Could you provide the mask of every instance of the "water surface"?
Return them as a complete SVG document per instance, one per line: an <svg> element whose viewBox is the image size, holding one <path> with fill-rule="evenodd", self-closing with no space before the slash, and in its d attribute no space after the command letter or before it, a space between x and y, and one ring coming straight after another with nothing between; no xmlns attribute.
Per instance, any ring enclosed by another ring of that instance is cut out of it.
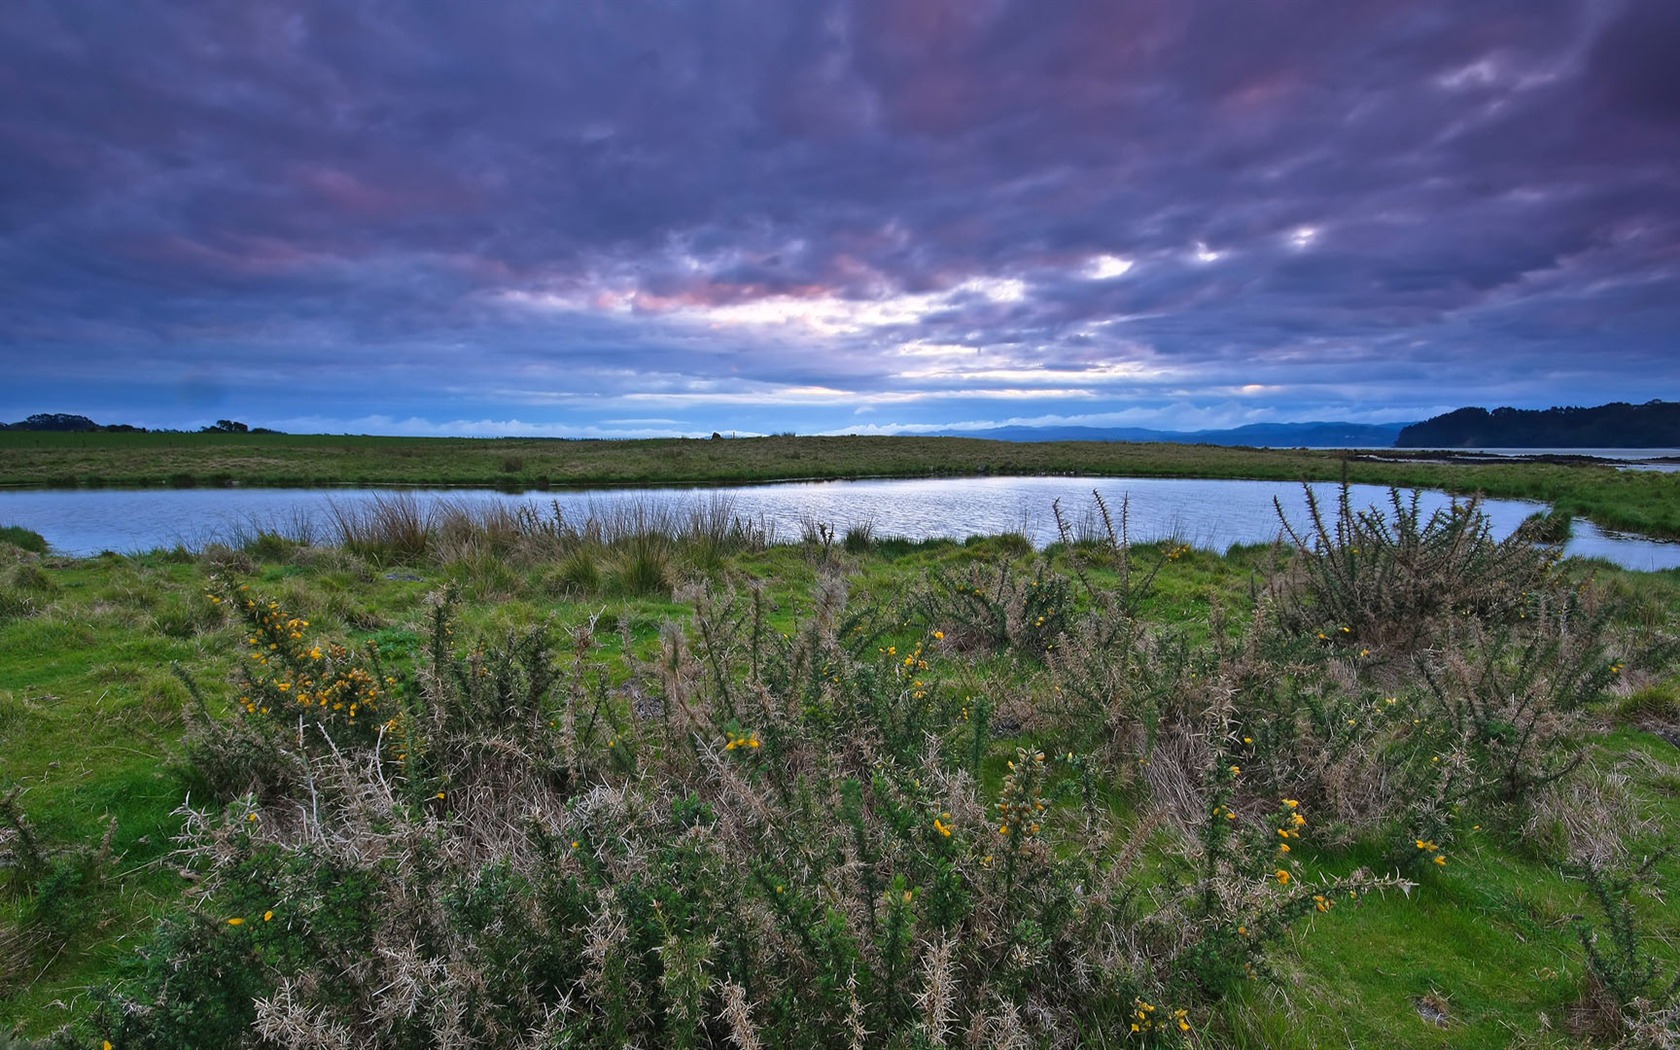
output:
<svg viewBox="0 0 1680 1050"><path fill-rule="evenodd" d="M0 492L0 524L18 524L41 533L58 553L86 556L109 550L125 553L237 540L260 529L334 543L333 514L402 490L427 507L446 502L464 505L527 504L548 515L556 507L571 521L636 507L681 509L722 500L740 517L761 525L777 540L797 540L808 523L825 522L839 533L867 525L879 536L952 539L1019 531L1040 546L1058 538L1052 507L1059 501L1065 517L1077 526L1094 526L1093 490L1099 492L1117 517L1124 504L1131 536L1136 543L1172 538L1221 553L1233 544L1270 543L1280 532L1275 497L1291 521L1304 526L1308 516L1302 485L1277 482L1197 479L1007 477L787 483L703 488L624 488L505 494L486 490L436 489L345 489L35 490ZM1609 533L1579 520L1566 552L1643 570L1680 567L1680 545ZM1504 536L1543 505L1526 501L1490 500L1481 504L1497 535ZM1377 485L1352 486L1355 506L1387 505L1388 491ZM1333 511L1337 485L1323 482L1312 487L1328 510ZM1427 491L1421 496L1425 514L1450 502L1445 494Z"/></svg>

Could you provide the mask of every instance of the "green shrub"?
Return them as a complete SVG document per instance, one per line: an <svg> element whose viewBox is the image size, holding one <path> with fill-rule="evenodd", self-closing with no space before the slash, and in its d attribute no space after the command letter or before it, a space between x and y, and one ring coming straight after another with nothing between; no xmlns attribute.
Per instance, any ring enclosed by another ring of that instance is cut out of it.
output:
<svg viewBox="0 0 1680 1050"><path fill-rule="evenodd" d="M379 495L366 504L356 506L332 505L331 511L340 546L376 564L417 562L429 553L436 537L436 527L432 518L412 494L402 493L394 495Z"/></svg>
<svg viewBox="0 0 1680 1050"><path fill-rule="evenodd" d="M1591 862L1565 866L1565 873L1581 879L1598 914L1596 920L1576 915L1574 927L1590 980L1587 1002L1590 1012L1603 1021L1604 1034L1629 1034L1631 1045L1646 1045L1641 1038L1659 1034L1673 1037L1680 1014L1680 972L1668 977L1665 965L1650 949L1651 934L1644 929L1631 895L1634 889L1651 883L1656 864L1673 851L1672 846L1646 858L1636 869L1617 873L1604 871ZM1662 1045L1667 1040L1654 1040L1652 1045Z"/></svg>
<svg viewBox="0 0 1680 1050"><path fill-rule="evenodd" d="M615 594L627 596L668 596L675 582L675 572L670 541L664 535L649 532L633 535L613 545L611 562L606 578L607 588Z"/></svg>
<svg viewBox="0 0 1680 1050"><path fill-rule="evenodd" d="M518 595L525 587L525 580L505 556L490 551L468 550L458 554L443 567L451 585L473 600L491 602Z"/></svg>
<svg viewBox="0 0 1680 1050"><path fill-rule="evenodd" d="M140 951L136 975L129 984L139 995L107 995L98 1025L113 1045L133 1050L223 1050L245 1044L257 1015L257 1001L274 991L275 972L264 964L259 941L261 925L248 925L241 916L186 914L167 917ZM240 918L240 924L230 925L229 918Z"/></svg>
<svg viewBox="0 0 1680 1050"><path fill-rule="evenodd" d="M636 668L627 704L585 626L557 654L541 629L488 644L457 639L447 598L435 602L423 659L379 712L379 732L354 732L276 684L324 674L311 646L334 668L357 667L347 648L309 638L305 620L246 591L223 592L251 627L241 700L195 755L216 764L203 775L232 784L242 755L252 793L189 816L185 840L202 871L202 922L168 925L148 949L146 969L117 994L125 1045L207 1045L240 1027L294 1042L333 1026L359 1045L507 1044L525 1037L574 1046L841 1045L918 1045L997 1031L1031 1043L1074 1031L1136 1032L1147 1046L1183 1043L1238 984L1258 977L1293 923L1386 884L1363 874L1306 887L1286 847L1306 826L1302 803L1233 799L1239 773L1221 752L1196 769L1210 803L1190 823L1195 864L1141 873L1135 844L1156 826L1117 827L1092 757L1011 747L995 758L1001 781L975 776L992 744L964 717L969 706L947 682L945 638L893 641L872 607L852 608L840 580L819 583L810 614L790 630L771 630L762 593L698 589L692 624L666 626L657 656ZM228 974L221 988L199 990L204 974Z"/></svg>
<svg viewBox="0 0 1680 1050"><path fill-rule="evenodd" d="M1030 576L1021 576L1012 562L1004 561L996 564L974 563L958 569L937 568L929 572L927 582L913 600L921 622L943 631L951 647L992 651L1011 650L1039 662L1052 652L1072 621L1075 601L1073 584L1042 560L1033 565Z"/></svg>
<svg viewBox="0 0 1680 1050"><path fill-rule="evenodd" d="M1673 726L1680 723L1680 688L1673 684L1664 683L1642 687L1616 701L1613 712L1616 721L1622 724L1641 726Z"/></svg>
<svg viewBox="0 0 1680 1050"><path fill-rule="evenodd" d="M17 590L46 596L57 593L59 589L57 582L40 565L29 560L14 565L7 574L9 585Z"/></svg>
<svg viewBox="0 0 1680 1050"><path fill-rule="evenodd" d="M1469 615L1488 623L1520 619L1535 592L1544 588L1559 552L1553 547L1538 545L1520 531L1499 542L1492 538L1490 524L1474 500L1456 501L1424 518L1420 508L1421 492L1407 496L1390 489L1390 513L1377 509L1355 510L1349 486L1344 482L1339 491L1334 522L1327 519L1312 489L1306 488L1310 522L1298 530L1278 508L1279 516L1295 550L1287 571L1276 576L1271 592L1281 624L1287 628L1345 648L1383 648L1410 651L1427 646L1453 617Z"/></svg>
<svg viewBox="0 0 1680 1050"><path fill-rule="evenodd" d="M1522 522L1516 534L1531 543L1552 546L1561 546L1567 542L1573 530L1573 515L1565 511L1554 509L1531 515Z"/></svg>
<svg viewBox="0 0 1680 1050"><path fill-rule="evenodd" d="M226 620L221 609L205 602L202 597L176 592L172 592L161 597L151 617L152 624L161 635L174 638L191 638L220 626Z"/></svg>
<svg viewBox="0 0 1680 1050"><path fill-rule="evenodd" d="M240 545L240 550L258 560L268 562L284 562L289 560L298 549L308 545L275 531L267 529L261 529Z"/></svg>
<svg viewBox="0 0 1680 1050"><path fill-rule="evenodd" d="M865 554L872 548L874 541L874 528L873 523L865 523L852 526L847 529L842 540L842 547L848 554Z"/></svg>

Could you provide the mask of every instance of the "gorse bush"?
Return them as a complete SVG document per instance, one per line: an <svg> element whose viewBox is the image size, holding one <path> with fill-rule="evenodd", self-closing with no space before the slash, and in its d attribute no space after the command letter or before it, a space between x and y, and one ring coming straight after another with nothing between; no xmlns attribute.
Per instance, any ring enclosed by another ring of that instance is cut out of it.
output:
<svg viewBox="0 0 1680 1050"><path fill-rule="evenodd" d="M0 912L0 995L11 992L32 972L63 951L82 923L88 897L99 889L110 871L116 819L106 820L102 836L95 841L63 840L61 835L43 831L22 809L23 788L0 781L0 904L6 905Z"/></svg>
<svg viewBox="0 0 1680 1050"><path fill-rule="evenodd" d="M1576 1028L1601 1037L1619 1037L1616 1046L1627 1048L1667 1048L1680 1039L1680 972L1652 951L1653 934L1636 908L1634 893L1637 889L1656 895L1655 867L1675 850L1672 842L1635 866L1620 870L1607 870L1592 861L1564 865L1565 874L1583 881L1594 915L1574 915L1574 929L1588 976L1587 988L1574 1018Z"/></svg>
<svg viewBox="0 0 1680 1050"><path fill-rule="evenodd" d="M1630 895L1635 886L1650 880L1651 871L1664 854L1649 857L1633 872L1609 873L1590 863L1566 869L1584 883L1600 917L1596 924L1583 916L1576 918L1576 930L1589 970L1604 995L1617 1010L1628 1009L1637 1000L1643 999L1657 1005L1673 1005L1680 990L1680 974L1667 981L1659 981L1660 964L1642 941L1640 925Z"/></svg>
<svg viewBox="0 0 1680 1050"><path fill-rule="evenodd" d="M1609 608L1590 590L1564 586L1555 575L1556 550L1517 536L1497 542L1473 504L1454 504L1424 520L1413 498L1390 492L1391 517L1380 510L1355 511L1343 486L1335 521L1327 521L1309 490L1312 526L1306 535L1290 530L1296 547L1287 565L1267 586L1241 646L1242 658L1222 664L1248 766L1274 790L1292 792L1325 808L1354 836L1389 827L1397 858L1439 863L1452 834L1452 813L1466 803L1523 807L1541 787L1573 771L1588 705L1605 698L1625 668L1610 626ZM1667 666L1672 645L1657 641L1642 656L1653 669Z"/></svg>
<svg viewBox="0 0 1680 1050"><path fill-rule="evenodd" d="M1487 622L1517 619L1535 591L1542 589L1558 555L1557 547L1538 545L1522 530L1501 541L1492 539L1490 524L1473 500L1455 501L1425 518L1420 508L1421 493L1390 490L1390 510L1353 508L1350 487L1344 482L1339 490L1334 520L1328 520L1315 492L1306 487L1309 522L1297 528L1278 507L1279 517L1296 553L1287 570L1275 578L1272 592L1280 621L1292 631L1312 631L1328 642L1353 647L1410 650L1430 643L1438 626L1455 616L1469 614Z"/></svg>
<svg viewBox="0 0 1680 1050"><path fill-rule="evenodd" d="M906 637L899 618L850 602L841 580L821 581L809 616L789 630L771 630L761 592L700 587L690 628L672 627L617 681L590 625L573 630L561 657L541 629L489 644L457 640L447 597L436 600L421 662L403 669L316 636L306 618L238 586L213 595L245 622L247 654L229 717L198 725L191 750L206 779L223 786L220 806L188 812L185 856L202 877L197 917L168 927L146 951L143 972L110 1000L106 1022L115 1046L291 1045L839 1046L1032 1045L1100 1031L1136 1045L1172 1045L1193 1038L1215 1002L1267 972L1266 960L1293 924L1390 884L1366 875L1311 882L1290 851L1311 828L1306 804L1238 789L1243 774L1222 750L1195 771L1205 796L1186 840L1192 863L1144 875L1137 861L1157 823L1116 824L1101 756L994 745L948 678L955 652L944 630Z"/></svg>
<svg viewBox="0 0 1680 1050"><path fill-rule="evenodd" d="M961 571L934 571L920 596L919 611L926 623L936 624L948 634L950 643L959 649L1010 650L1041 660L1053 650L1071 621L1075 601L1072 583L1040 560L1027 575L1022 575L1010 561L994 565L974 564Z"/></svg>
<svg viewBox="0 0 1680 1050"><path fill-rule="evenodd" d="M310 777L309 755L323 750L335 752L379 741L401 723L402 709L393 696L399 680L383 672L376 642L356 650L309 635L310 621L285 613L277 600L253 595L248 585L231 585L219 580L217 588L203 595L206 608L231 611L245 631L243 657L235 676L238 691L232 702L233 722L214 716L198 684L183 671L179 674L193 701L187 712L187 753L192 773L223 798L253 790L265 795L285 795Z"/></svg>
<svg viewBox="0 0 1680 1050"><path fill-rule="evenodd" d="M1608 696L1627 670L1606 605L1593 590L1555 584L1550 550L1491 538L1482 520L1459 509L1422 522L1414 505L1393 497L1400 524L1353 512L1343 491L1342 519L1332 524L1314 514L1323 543L1298 551L1284 572L1264 588L1245 623L1211 609L1206 642L1195 642L1186 627L1153 624L1128 611L1138 607L1089 584L1095 573L1079 569L1080 588L1092 595L1061 640L1030 726L1048 746L1089 750L1138 784L1187 831L1209 800L1197 773L1223 752L1246 771L1245 783L1267 796L1299 798L1320 814L1333 841L1386 840L1389 858L1403 867L1444 864L1457 815L1465 805L1521 810L1546 785L1570 775L1577 765L1588 706ZM1657 671L1672 663L1673 639L1650 637L1640 659ZM1467 566L1484 566L1492 577L1431 581L1432 575L1470 572ZM1115 592L1138 594L1136 573ZM1111 565L1130 550L1117 544Z"/></svg>

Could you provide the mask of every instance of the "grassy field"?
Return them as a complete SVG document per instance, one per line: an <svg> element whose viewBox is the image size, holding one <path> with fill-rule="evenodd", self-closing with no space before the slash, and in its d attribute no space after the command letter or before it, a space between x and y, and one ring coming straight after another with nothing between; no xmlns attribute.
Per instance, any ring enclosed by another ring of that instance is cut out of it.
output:
<svg viewBox="0 0 1680 1050"><path fill-rule="evenodd" d="M1331 450L1273 450L1163 444L1063 442L1017 443L951 438L879 437L775 437L717 440L570 441L525 439L432 439L309 435L136 434L0 432L0 486L196 486L461 485L524 489L562 486L765 482L788 479L1063 474L1105 476L1241 478L1269 480L1338 480L1345 473L1350 481L1548 501L1565 513L1592 519L1605 527L1680 538L1680 474L1622 472L1606 466L1506 465L1487 466L1365 462L1350 453Z"/></svg>
<svg viewBox="0 0 1680 1050"><path fill-rule="evenodd" d="M1124 537L1038 553L1017 536L913 544L859 531L776 547L724 520L559 529L491 519L428 533L371 522L348 550L257 536L244 548L66 560L0 542L0 1029L84 1047L297 1046L863 1046L1015 1045L1311 1047L1673 1045L1680 866L1667 854L1680 813L1680 685L1674 659L1680 577L1562 562L1517 541L1493 543L1469 521L1400 522L1292 557L1259 547L1214 554Z"/></svg>

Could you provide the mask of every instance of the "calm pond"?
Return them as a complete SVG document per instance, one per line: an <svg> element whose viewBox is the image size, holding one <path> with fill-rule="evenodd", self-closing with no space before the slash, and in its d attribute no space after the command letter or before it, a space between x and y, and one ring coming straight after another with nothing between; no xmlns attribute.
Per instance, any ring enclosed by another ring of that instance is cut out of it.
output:
<svg viewBox="0 0 1680 1050"><path fill-rule="evenodd" d="M1271 542L1280 531L1274 496L1297 527L1307 521L1305 498L1300 484L1231 480L1032 477L786 483L714 488L631 488L534 492L512 495L483 490L402 490L423 505L528 504L548 515L556 505L568 520L580 521L592 514L606 518L630 508L679 509L722 502L733 515L764 527L774 540L797 541L808 522L831 524L840 536L851 527L870 526L876 536L931 538L1021 532L1041 546L1057 538L1052 506L1057 500L1074 525L1093 520L1093 491L1099 492L1117 517L1125 501L1134 543L1173 538L1218 552L1234 544ZM233 540L262 529L332 543L333 508L350 509L399 490L193 489L189 490L42 490L0 492L0 524L18 524L43 534L57 553L85 556L108 550L126 553ZM1680 567L1680 544L1606 533L1587 522L1577 521L1568 554L1604 558L1628 568L1647 570ZM1482 503L1498 536L1506 535L1541 505L1523 501L1499 500ZM1388 491L1378 486L1353 486L1355 507L1387 504ZM1313 489L1333 513L1337 486L1324 482ZM1425 513L1449 502L1443 493L1423 493Z"/></svg>

